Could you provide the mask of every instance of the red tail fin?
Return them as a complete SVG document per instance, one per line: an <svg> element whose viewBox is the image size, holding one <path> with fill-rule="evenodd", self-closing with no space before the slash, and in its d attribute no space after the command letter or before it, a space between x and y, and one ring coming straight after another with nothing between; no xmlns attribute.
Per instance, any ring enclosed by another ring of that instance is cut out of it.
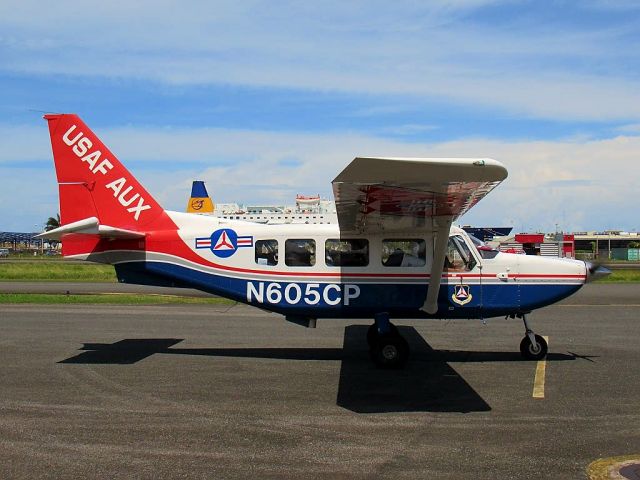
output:
<svg viewBox="0 0 640 480"><path fill-rule="evenodd" d="M176 228L163 209L76 114L51 114L44 117L48 122L57 177L59 186L61 223L64 225L91 217L97 217L100 224L135 231L158 230Z"/></svg>

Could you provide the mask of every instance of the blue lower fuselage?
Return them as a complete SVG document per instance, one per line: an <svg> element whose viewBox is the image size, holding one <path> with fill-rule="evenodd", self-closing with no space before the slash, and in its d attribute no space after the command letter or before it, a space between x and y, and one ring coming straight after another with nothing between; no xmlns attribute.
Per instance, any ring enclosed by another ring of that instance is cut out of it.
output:
<svg viewBox="0 0 640 480"><path fill-rule="evenodd" d="M193 288L285 315L318 318L370 318L376 313L387 312L394 318L487 318L527 312L552 304L574 293L582 286L582 282L521 280L508 283L479 278L463 283L443 279L438 296L438 311L432 316L421 310L425 301L429 283L422 279L394 283L389 281L381 283L373 279L341 278L330 281L321 278L317 280L307 278L293 281L235 277L206 272L167 262L143 261L116 264L116 271L120 282Z"/></svg>

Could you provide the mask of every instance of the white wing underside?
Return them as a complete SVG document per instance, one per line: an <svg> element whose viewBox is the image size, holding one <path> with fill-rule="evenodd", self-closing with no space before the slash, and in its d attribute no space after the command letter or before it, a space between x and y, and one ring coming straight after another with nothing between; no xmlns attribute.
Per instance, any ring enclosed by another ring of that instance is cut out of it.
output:
<svg viewBox="0 0 640 480"><path fill-rule="evenodd" d="M507 177L507 170L499 161L483 158L458 159L444 158L378 158L356 157L332 182L341 234L358 233L401 233L432 232L435 236L428 291L422 309L429 314L436 314L438 310L438 297L450 227L453 221L463 215Z"/></svg>
<svg viewBox="0 0 640 480"><path fill-rule="evenodd" d="M445 219L454 220L465 213L507 177L507 170L499 161L483 158L456 159L446 158L380 158L356 157L332 182L340 228L342 233L358 233L419 231L436 231Z"/></svg>

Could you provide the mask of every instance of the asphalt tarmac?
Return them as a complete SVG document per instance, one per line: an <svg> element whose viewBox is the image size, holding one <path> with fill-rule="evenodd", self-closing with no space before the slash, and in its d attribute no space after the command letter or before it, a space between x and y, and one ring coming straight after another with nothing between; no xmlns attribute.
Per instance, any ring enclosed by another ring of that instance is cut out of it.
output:
<svg viewBox="0 0 640 480"><path fill-rule="evenodd" d="M0 478L245 478L408 479L584 478L585 467L597 458L640 453L640 285L591 285L566 302L534 312L530 318L536 332L549 337L550 353L545 364L544 399L531 396L539 362L522 361L517 349L524 329L518 320L462 321L396 322L412 346L413 358L404 371L379 371L370 364L365 340L366 322L320 320L315 330L286 323L281 317L244 306L58 306L0 305Z"/></svg>

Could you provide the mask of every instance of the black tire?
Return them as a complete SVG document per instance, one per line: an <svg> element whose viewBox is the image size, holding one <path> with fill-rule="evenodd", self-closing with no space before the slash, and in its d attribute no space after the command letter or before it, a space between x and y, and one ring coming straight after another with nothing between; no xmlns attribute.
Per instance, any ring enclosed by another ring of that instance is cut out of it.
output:
<svg viewBox="0 0 640 480"><path fill-rule="evenodd" d="M378 336L378 331L375 323L368 328L366 337L368 346L371 348L375 345L375 342ZM395 325L390 323L390 335L399 335L399 331Z"/></svg>
<svg viewBox="0 0 640 480"><path fill-rule="evenodd" d="M408 360L409 356L409 346L406 340L401 335L387 334L378 336L375 341L370 350L372 359L378 368L391 369L399 369L404 367Z"/></svg>
<svg viewBox="0 0 640 480"><path fill-rule="evenodd" d="M537 350L533 348L533 346L528 336L525 335L521 342L520 347L520 351L522 355L525 359L532 360L540 360L546 357L548 350L548 346L546 341L543 337L539 335L535 335L535 339L537 344Z"/></svg>

